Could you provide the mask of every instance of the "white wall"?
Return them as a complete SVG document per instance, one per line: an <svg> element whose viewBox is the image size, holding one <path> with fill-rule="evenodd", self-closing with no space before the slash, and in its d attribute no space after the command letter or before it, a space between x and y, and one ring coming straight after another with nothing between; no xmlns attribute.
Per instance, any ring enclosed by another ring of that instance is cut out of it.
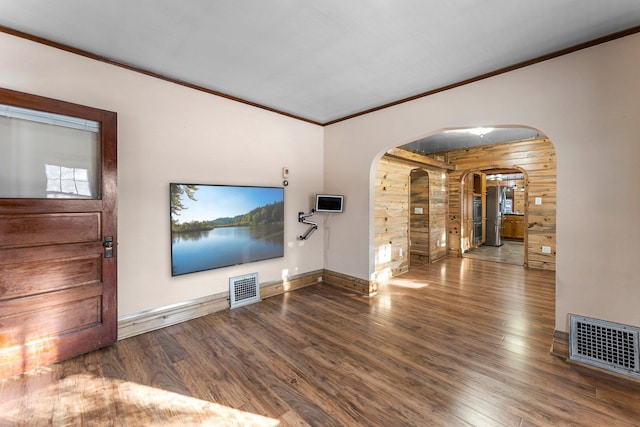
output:
<svg viewBox="0 0 640 427"><path fill-rule="evenodd" d="M119 317L228 290L228 277L257 271L261 282L280 280L284 269L293 275L321 269L323 265L323 240L316 235L301 245L295 238L307 229L297 222L297 212L311 208L310 196L323 190L323 129L318 126L183 87L137 73L0 33L0 87L31 93L118 112L118 231L119 235L118 280ZM281 186L281 168L290 167L289 185L285 190L285 257L276 259L171 278L168 192L169 182Z"/></svg>
<svg viewBox="0 0 640 427"><path fill-rule="evenodd" d="M568 331L567 314L573 313L640 326L640 286L637 272L640 237L640 191L637 187L640 182L640 35L637 34L532 66L332 125L325 129L325 188L345 193L348 204L347 212L333 221L329 251L325 258L325 268L365 279L373 273L373 175L378 158L388 149L419 138L443 128L489 125L523 125L540 129L550 137L556 148L558 170L556 308L556 330Z"/></svg>

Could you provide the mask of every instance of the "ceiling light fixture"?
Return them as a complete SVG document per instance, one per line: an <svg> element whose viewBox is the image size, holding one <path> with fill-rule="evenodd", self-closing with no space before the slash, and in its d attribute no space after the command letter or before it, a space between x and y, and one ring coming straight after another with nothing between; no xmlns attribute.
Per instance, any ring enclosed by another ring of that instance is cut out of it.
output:
<svg viewBox="0 0 640 427"><path fill-rule="evenodd" d="M447 130L442 133L454 133L452 132L461 133L467 133L482 137L487 134L495 130L495 128L489 127L479 127L475 128L459 129Z"/></svg>
<svg viewBox="0 0 640 427"><path fill-rule="evenodd" d="M476 128L468 129L467 132L481 137L493 131L494 129L495 128L487 127L480 127Z"/></svg>

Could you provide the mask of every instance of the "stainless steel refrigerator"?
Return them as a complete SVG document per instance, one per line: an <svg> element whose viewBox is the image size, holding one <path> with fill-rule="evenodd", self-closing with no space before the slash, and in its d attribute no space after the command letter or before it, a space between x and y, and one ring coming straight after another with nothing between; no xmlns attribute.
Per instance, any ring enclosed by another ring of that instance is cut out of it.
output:
<svg viewBox="0 0 640 427"><path fill-rule="evenodd" d="M496 186L488 186L486 200L487 208L487 228L486 245L493 246L502 246L502 233L504 213L504 204L505 198L504 187Z"/></svg>

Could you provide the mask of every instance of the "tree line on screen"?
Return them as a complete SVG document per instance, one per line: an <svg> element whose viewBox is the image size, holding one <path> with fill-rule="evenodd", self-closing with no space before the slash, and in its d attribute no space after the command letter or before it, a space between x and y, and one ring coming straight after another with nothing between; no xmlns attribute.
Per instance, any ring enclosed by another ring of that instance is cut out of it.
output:
<svg viewBox="0 0 640 427"><path fill-rule="evenodd" d="M196 185L172 185L171 190L171 203L172 231L178 233L202 231L206 231L221 227L255 226L257 225L278 224L284 222L284 202L280 201L256 208L245 214L238 215L234 217L224 217L213 220L201 221L193 221L179 224L174 217L180 215L180 210L188 209L181 204L180 197L183 193L191 199L196 201L194 193L198 190Z"/></svg>

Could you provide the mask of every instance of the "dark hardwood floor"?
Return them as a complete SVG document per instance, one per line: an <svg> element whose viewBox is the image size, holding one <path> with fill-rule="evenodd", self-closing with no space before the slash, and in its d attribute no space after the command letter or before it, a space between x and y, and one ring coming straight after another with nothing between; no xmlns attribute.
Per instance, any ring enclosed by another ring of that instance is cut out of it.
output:
<svg viewBox="0 0 640 427"><path fill-rule="evenodd" d="M222 312L121 341L110 347L0 382L0 425L47 425L148 426L152 425L263 426L628 426L640 425L640 384L569 364L549 354L554 324L554 273L546 271L527 270L520 266L469 259L451 258L414 270L381 286L379 295L367 298L322 283L231 311Z"/></svg>

